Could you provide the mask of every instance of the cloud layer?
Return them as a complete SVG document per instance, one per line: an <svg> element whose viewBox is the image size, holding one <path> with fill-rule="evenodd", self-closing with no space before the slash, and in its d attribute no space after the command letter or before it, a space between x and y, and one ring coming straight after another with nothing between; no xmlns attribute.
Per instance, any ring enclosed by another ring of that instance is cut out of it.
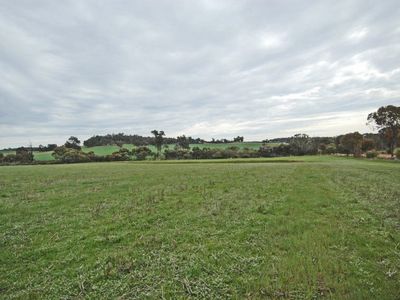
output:
<svg viewBox="0 0 400 300"><path fill-rule="evenodd" d="M86 139L89 135L117 132L148 134L151 129L162 129L170 136L181 134L210 138L231 137L241 135L250 140L292 135L299 132L315 135L333 135L356 130L369 131L365 124L367 114L382 105L400 104L400 7L397 0L389 1L233 1L212 0L194 1L94 1L31 1L2 1L0 8L0 147L56 142L60 143L72 134Z"/></svg>

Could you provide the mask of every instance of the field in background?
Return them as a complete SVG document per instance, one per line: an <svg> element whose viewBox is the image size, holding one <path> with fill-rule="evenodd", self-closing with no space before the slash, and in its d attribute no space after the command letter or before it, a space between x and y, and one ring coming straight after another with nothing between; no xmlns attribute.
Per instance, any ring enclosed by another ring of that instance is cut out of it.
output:
<svg viewBox="0 0 400 300"><path fill-rule="evenodd" d="M317 298L325 295L337 299L397 299L400 288L400 204L400 164L392 161L373 161L323 156L319 157L303 157L276 159L225 160L198 162L121 162L63 165L0 167L1 250L0 255L0 290L4 298L152 298Z"/></svg>
<svg viewBox="0 0 400 300"><path fill-rule="evenodd" d="M259 147L263 144L259 142L246 142L242 143L238 143L214 144L209 143L205 144L191 144L190 147L210 148L214 149L217 148L224 149L230 147L234 147L255 149L259 149ZM106 146L84 147L81 149L85 152L93 151L96 155L103 156L111 154L114 152L119 150L119 146L114 145L110 146ZM34 155L35 160L44 161L49 160L53 160L52 151L46 152L36 152L35 150ZM130 144L125 144L122 146L130 150L134 149L134 145ZM15 153L15 151L4 151L0 151L0 152L4 154ZM149 145L148 147L155 152L156 150L155 146ZM175 144L172 144L167 146L171 149L174 149ZM274 146L279 144L270 143L269 145Z"/></svg>

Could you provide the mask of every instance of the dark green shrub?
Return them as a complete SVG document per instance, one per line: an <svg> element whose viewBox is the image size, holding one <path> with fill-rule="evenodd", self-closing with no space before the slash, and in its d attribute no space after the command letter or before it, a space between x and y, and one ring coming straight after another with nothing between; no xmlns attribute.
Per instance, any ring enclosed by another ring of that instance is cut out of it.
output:
<svg viewBox="0 0 400 300"><path fill-rule="evenodd" d="M92 154L87 155L89 154L83 152L80 150L72 148L69 148L65 146L61 146L56 148L52 154L52 155L55 159L64 163L66 163L87 162L91 160Z"/></svg>
<svg viewBox="0 0 400 300"><path fill-rule="evenodd" d="M140 146L140 147L135 148L132 150L132 154L135 156L136 160L144 160L149 156L154 155L154 154L148 147L144 146Z"/></svg>
<svg viewBox="0 0 400 300"><path fill-rule="evenodd" d="M366 157L370 159L375 158L378 156L378 152L374 151L370 151L366 152Z"/></svg>

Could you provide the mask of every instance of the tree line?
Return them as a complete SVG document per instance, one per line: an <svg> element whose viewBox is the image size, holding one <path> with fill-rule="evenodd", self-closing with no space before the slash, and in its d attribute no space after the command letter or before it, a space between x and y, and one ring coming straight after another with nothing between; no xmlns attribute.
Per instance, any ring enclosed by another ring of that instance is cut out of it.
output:
<svg viewBox="0 0 400 300"><path fill-rule="evenodd" d="M15 154L4 155L0 152L0 163L6 164L21 163L32 163L34 159L33 151L42 150L53 151L52 155L56 162L66 163L100 161L113 161L159 159L207 159L240 158L273 157L296 155L335 154L353 155L358 158L364 154L369 158L377 157L378 151L386 149L389 154L394 157L400 134L400 107L389 105L381 108L367 116L367 123L375 126L378 130L377 134L353 132L335 137L311 137L306 134L297 134L291 137L279 139L280 143L276 145L270 144L278 140L264 140L262 146L257 149L242 148L234 146L218 149L205 146L199 147L206 142L201 139L194 139L184 135L173 138L165 137L165 131L151 130L152 137L144 137L137 135L126 135L122 133L102 136L94 136L83 142L86 147L94 145L118 145L120 149L109 155L102 156L96 155L93 151L89 152L82 151L81 142L77 137L72 136L61 146L53 144L36 148L17 148ZM238 136L231 140L221 139L218 143L243 142L245 138ZM133 150L125 149L122 144L132 144L136 146ZM157 151L152 151L149 145L154 145ZM396 154L400 159L400 150ZM214 143L218 140L213 140L209 143ZM190 144L197 145L191 148ZM169 144L175 144L171 148Z"/></svg>
<svg viewBox="0 0 400 300"><path fill-rule="evenodd" d="M137 146L141 146L156 145L156 138L153 133L153 136L127 135L123 133L117 133L119 134L96 135L91 137L83 142L83 145L87 147L115 145L121 146L125 144L131 144ZM231 139L225 139L227 138L219 139L213 139L209 141L199 138L195 138L188 136L186 138L189 144L219 143L227 143L244 142L244 136L238 136ZM174 144L178 142L179 137L174 138L172 137L163 137L164 144Z"/></svg>

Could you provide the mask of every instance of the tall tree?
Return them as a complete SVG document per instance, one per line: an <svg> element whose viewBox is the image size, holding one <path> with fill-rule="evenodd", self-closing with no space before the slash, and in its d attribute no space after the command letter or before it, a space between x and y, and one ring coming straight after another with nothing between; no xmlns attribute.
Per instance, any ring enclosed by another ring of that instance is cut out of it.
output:
<svg viewBox="0 0 400 300"><path fill-rule="evenodd" d="M355 133L349 133L342 136L340 140L340 144L341 146L346 152L348 154L352 153L355 157L357 157L361 156L361 149L363 140L363 136L358 132L353 132Z"/></svg>
<svg viewBox="0 0 400 300"><path fill-rule="evenodd" d="M184 135L180 136L178 136L177 139L177 147L180 148L184 149L188 149L190 148L189 139Z"/></svg>
<svg viewBox="0 0 400 300"><path fill-rule="evenodd" d="M163 136L165 136L165 135L164 131L160 131L154 130L150 132L154 135L155 141L155 145L157 150L157 154L159 157L162 148L163 142Z"/></svg>
<svg viewBox="0 0 400 300"><path fill-rule="evenodd" d="M81 143L79 139L77 137L73 136L72 136L66 141L65 146L66 148L70 148L78 150L82 149L81 148L80 143Z"/></svg>
<svg viewBox="0 0 400 300"><path fill-rule="evenodd" d="M377 128L381 132L385 132L385 137L387 138L389 146L389 151L392 157L394 156L394 151L396 148L399 136L400 128L400 106L389 105L380 107L377 111L369 114L367 118L368 124L375 123Z"/></svg>
<svg viewBox="0 0 400 300"><path fill-rule="evenodd" d="M316 145L310 137L306 134L297 134L290 138L289 146L290 145L292 153L295 155L298 155L313 154L317 151L317 147Z"/></svg>
<svg viewBox="0 0 400 300"><path fill-rule="evenodd" d="M32 148L30 148L20 147L16 149L16 160L25 163L32 162L34 159Z"/></svg>

